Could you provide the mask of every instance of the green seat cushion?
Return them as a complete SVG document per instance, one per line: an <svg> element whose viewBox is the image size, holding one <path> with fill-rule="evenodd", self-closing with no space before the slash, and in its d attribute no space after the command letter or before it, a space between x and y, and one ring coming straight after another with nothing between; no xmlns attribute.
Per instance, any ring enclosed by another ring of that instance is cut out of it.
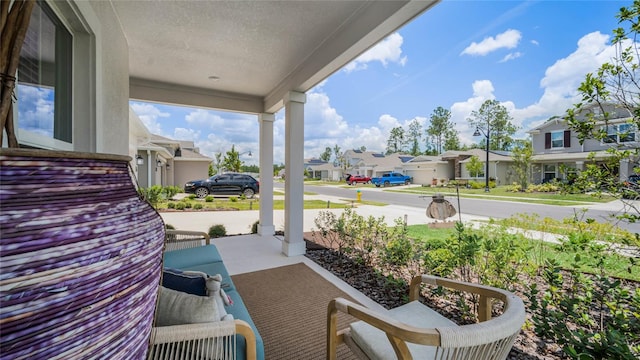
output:
<svg viewBox="0 0 640 360"><path fill-rule="evenodd" d="M164 267L180 269L184 269L187 267L199 265L216 262L222 262L222 258L215 245L207 245L198 247L168 251L164 252Z"/></svg>
<svg viewBox="0 0 640 360"><path fill-rule="evenodd" d="M264 346L263 341L239 293L235 290L231 290L226 292L234 304L225 307L226 313L233 315L234 319L239 319L247 322L253 330L256 337L256 355L257 360L264 360ZM244 351L246 344L244 337L240 336L237 336L237 347L238 349L237 360L246 360L246 352Z"/></svg>
<svg viewBox="0 0 640 360"><path fill-rule="evenodd" d="M350 325L351 336L354 341L367 355L371 359L395 359L396 355L385 333L361 320ZM414 301L388 311L386 314L392 318L406 324L421 328L435 328L442 327L457 326L455 323L417 301ZM414 359L432 359L434 358L437 347L407 343L410 351Z"/></svg>

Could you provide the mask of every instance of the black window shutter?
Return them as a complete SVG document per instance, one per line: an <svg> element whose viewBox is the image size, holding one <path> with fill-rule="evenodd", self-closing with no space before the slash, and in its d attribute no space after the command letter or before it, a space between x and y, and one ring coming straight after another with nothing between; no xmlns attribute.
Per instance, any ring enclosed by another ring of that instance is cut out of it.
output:
<svg viewBox="0 0 640 360"><path fill-rule="evenodd" d="M565 148L569 148L571 146L570 142L571 136L570 130L565 130L564 133L564 146Z"/></svg>
<svg viewBox="0 0 640 360"><path fill-rule="evenodd" d="M550 149L551 147L551 134L552 133L548 132L546 133L545 134L545 149Z"/></svg>

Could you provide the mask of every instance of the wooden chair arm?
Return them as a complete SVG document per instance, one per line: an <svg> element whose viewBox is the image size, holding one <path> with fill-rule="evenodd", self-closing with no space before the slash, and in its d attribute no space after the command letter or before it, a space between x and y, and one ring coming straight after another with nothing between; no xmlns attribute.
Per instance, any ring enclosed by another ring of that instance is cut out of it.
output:
<svg viewBox="0 0 640 360"><path fill-rule="evenodd" d="M513 295L504 290L483 285L454 280L428 275L418 275L413 278L410 285L410 301L418 300L420 296L420 284L428 284L466 292L479 295L478 321L482 322L491 319L491 303L492 299L497 299L507 304L509 298Z"/></svg>
<svg viewBox="0 0 640 360"><path fill-rule="evenodd" d="M328 330L327 337L327 343L329 348L327 354L327 359L335 360L336 346L344 341L343 334L337 330L337 313L338 311L348 314L373 326L385 332L399 359L412 359L406 344L408 342L425 345L438 346L440 343L440 333L434 328L418 328L398 321L384 314L373 311L363 306L342 298L337 298L330 301L328 308L327 326Z"/></svg>
<svg viewBox="0 0 640 360"><path fill-rule="evenodd" d="M242 320L237 319L232 322L226 321L179 325L155 327L152 329L151 342L151 349L148 355L148 359L160 359L171 358L171 354L175 352L176 348L171 345L188 344L195 344L194 340L216 339L237 334L245 337L246 350L246 360L256 360L256 337L250 325L246 322ZM161 349L155 350L154 345L159 345Z"/></svg>

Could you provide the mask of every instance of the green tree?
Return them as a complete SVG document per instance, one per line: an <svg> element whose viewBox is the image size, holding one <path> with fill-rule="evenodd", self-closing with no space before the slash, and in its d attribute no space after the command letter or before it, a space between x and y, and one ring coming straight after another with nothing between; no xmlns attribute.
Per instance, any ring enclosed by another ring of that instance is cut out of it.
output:
<svg viewBox="0 0 640 360"><path fill-rule="evenodd" d="M451 127L452 128L449 128L445 135L444 149L448 151L451 150L461 150L461 148L460 141L458 136L458 132L455 128Z"/></svg>
<svg viewBox="0 0 640 360"><path fill-rule="evenodd" d="M634 0L630 7L622 7L616 16L619 21L619 27L613 30L613 37L611 43L615 46L616 54L609 62L602 64L595 73L588 73L578 89L581 99L573 108L568 109L565 117L571 130L575 131L581 144L587 139L595 139L608 144L609 157L606 163L601 165L587 164L586 169L579 173L576 180L577 186L585 187L606 188L613 196L623 197L625 189L619 182L618 166L631 160L634 173L640 173L640 148L627 146L628 143L618 141L630 135L629 130L634 131L637 142L640 125L640 49L637 40L640 29L640 0ZM629 202L619 217L630 222L640 221L640 207ZM621 117L610 112L611 104L616 107L616 113L627 111L629 116L624 124L611 124L610 120Z"/></svg>
<svg viewBox="0 0 640 360"><path fill-rule="evenodd" d="M407 135L408 141L411 145L410 154L414 156L420 155L420 142L422 138L422 126L418 120L414 119L409 125Z"/></svg>
<svg viewBox="0 0 640 360"><path fill-rule="evenodd" d="M365 147L364 145L360 147L360 151L365 152L367 148L366 149L366 145Z"/></svg>
<svg viewBox="0 0 640 360"><path fill-rule="evenodd" d="M516 140L512 151L513 167L516 174L517 183L521 186L522 191L526 190L529 184L529 180L531 176L531 161L533 154L533 149L531 139L524 140Z"/></svg>
<svg viewBox="0 0 640 360"><path fill-rule="evenodd" d="M348 166L347 161L342 152L340 147L336 144L333 149L333 150L335 157L334 163L339 167L345 170Z"/></svg>
<svg viewBox="0 0 640 360"><path fill-rule="evenodd" d="M239 157L239 153L235 149L235 145L232 145L231 150L227 151L225 156L222 162L222 167L228 171L235 172L239 172L242 166L242 162Z"/></svg>
<svg viewBox="0 0 640 360"><path fill-rule="evenodd" d="M387 141L387 145L386 154L399 153L404 151L405 141L405 132L403 128L399 126L400 127L394 127L390 132L389 137Z"/></svg>
<svg viewBox="0 0 640 360"><path fill-rule="evenodd" d="M482 175L483 175L484 163L480 161L480 159L475 155L470 158L469 162L467 162L466 167L467 171L469 171L471 177L478 177Z"/></svg>
<svg viewBox="0 0 640 360"><path fill-rule="evenodd" d="M217 151L214 155L214 159L211 164L210 162L209 171L209 176L212 176L218 174L221 170L222 166L222 153Z"/></svg>
<svg viewBox="0 0 640 360"><path fill-rule="evenodd" d="M326 147L324 152L320 155L320 159L324 161L329 162L331 158L332 152L332 151L331 147Z"/></svg>
<svg viewBox="0 0 640 360"><path fill-rule="evenodd" d="M450 111L444 108L439 106L432 113L430 118L431 122L430 126L426 130L427 135L431 136L432 140L435 144L435 149L438 154L442 153L443 146L446 142L448 133L453 128L454 124L450 121L451 115ZM457 132L456 135L457 138Z"/></svg>
<svg viewBox="0 0 640 360"><path fill-rule="evenodd" d="M506 108L500 104L497 100L487 100L481 105L480 109L471 113L471 117L467 119L472 127L476 127L486 132L488 125L490 133L490 141L489 148L492 150L509 150L513 143L513 136L518 128L511 123L513 119L509 114Z"/></svg>
<svg viewBox="0 0 640 360"><path fill-rule="evenodd" d="M260 171L259 166L255 165L244 165L244 163L241 167L241 171L243 172L254 173L259 173Z"/></svg>

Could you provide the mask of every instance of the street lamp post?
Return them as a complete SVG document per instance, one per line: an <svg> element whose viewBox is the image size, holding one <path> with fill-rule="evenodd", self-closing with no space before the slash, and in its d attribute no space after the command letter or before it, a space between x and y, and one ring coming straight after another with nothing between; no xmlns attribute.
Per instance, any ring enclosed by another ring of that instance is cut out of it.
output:
<svg viewBox="0 0 640 360"><path fill-rule="evenodd" d="M490 129L488 121L487 124L487 129L486 134L484 130L477 126L473 136L477 136L484 135L486 138L486 151L485 174L485 192L489 192L489 153L490 133Z"/></svg>

